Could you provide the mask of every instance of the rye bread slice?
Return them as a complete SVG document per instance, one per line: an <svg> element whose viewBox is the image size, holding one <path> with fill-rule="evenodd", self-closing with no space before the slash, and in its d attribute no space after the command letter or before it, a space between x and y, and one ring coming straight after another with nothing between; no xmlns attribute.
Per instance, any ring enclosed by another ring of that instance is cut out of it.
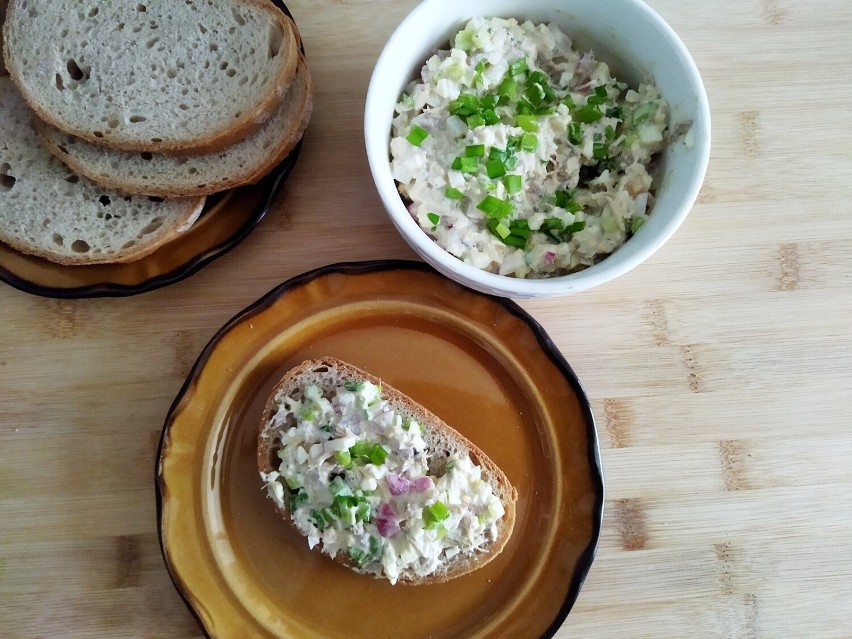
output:
<svg viewBox="0 0 852 639"><path fill-rule="evenodd" d="M430 472L439 476L446 471L446 462L451 453L467 454L482 471L482 476L503 505L506 514L498 521L498 535L483 552L469 555L459 553L434 572L422 578L410 571L400 573L400 582L418 585L444 582L471 572L490 562L504 549L512 533L516 516L517 492L503 471L478 447L427 409L404 394L357 367L332 357L325 357L306 361L286 373L273 390L264 408L258 438L258 470L264 474L277 470L277 452L281 445L280 436L281 425L274 422L276 406L284 397L301 398L304 389L311 384L319 386L325 395L351 380L365 380L381 386L383 399L387 400L390 408L405 418L411 418L421 424L424 439L428 447ZM358 565L342 554L336 554L334 560L360 572ZM279 514L292 525L289 510L286 506L274 505Z"/></svg>
<svg viewBox="0 0 852 639"><path fill-rule="evenodd" d="M32 113L9 78L0 76L0 240L19 251L62 264L78 265L133 261L143 257L190 228L201 212L205 198L162 199L128 195L122 192L103 188L72 172L49 152L34 129Z"/></svg>
<svg viewBox="0 0 852 639"><path fill-rule="evenodd" d="M178 153L203 153L224 149L258 128L275 111L294 76L299 55L291 20L271 3L261 0L148 0L106 3L98 0L81 0L71 5L50 0L11 0L4 29L4 50L10 74L37 115L59 129L92 142L123 150Z"/></svg>
<svg viewBox="0 0 852 639"><path fill-rule="evenodd" d="M7 9L8 0L0 0L0 75L8 75L8 70L7 70L4 62L3 47L3 26Z"/></svg>
<svg viewBox="0 0 852 639"><path fill-rule="evenodd" d="M209 154L186 157L177 157L160 153L137 153L108 149L75 137L44 123L39 124L39 132L51 151L74 171L100 184L132 193L168 197L207 195L260 180L289 154L301 138L311 116L313 90L310 75L304 59L301 59L295 77L275 114L257 131L252 133L244 140L222 151Z"/></svg>

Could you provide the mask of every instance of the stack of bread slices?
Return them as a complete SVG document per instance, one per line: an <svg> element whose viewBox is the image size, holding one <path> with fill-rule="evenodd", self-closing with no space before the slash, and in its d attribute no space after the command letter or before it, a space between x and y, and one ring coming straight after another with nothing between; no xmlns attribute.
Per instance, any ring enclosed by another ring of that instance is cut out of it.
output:
<svg viewBox="0 0 852 639"><path fill-rule="evenodd" d="M294 22L269 0L150 0L111 2L95 0L61 3L50 0L0 0L3 62L0 66L0 240L17 250L66 265L130 262L142 258L187 231L199 217L207 195L259 181L290 154L305 132L312 110L312 85Z"/></svg>

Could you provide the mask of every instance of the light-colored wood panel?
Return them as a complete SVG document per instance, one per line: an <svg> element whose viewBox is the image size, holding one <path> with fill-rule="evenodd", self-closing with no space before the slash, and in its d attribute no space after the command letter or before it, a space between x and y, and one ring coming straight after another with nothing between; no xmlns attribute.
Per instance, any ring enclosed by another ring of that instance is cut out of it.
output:
<svg viewBox="0 0 852 639"><path fill-rule="evenodd" d="M675 236L646 263L614 282L571 298L520 302L543 326L574 368L589 395L599 428L607 488L604 528L597 558L575 607L556 637L706 637L714 639L795 637L852 638L852 499L852 381L852 88L846 63L852 56L852 4L835 0L712 0L702 3L648 0L681 36L701 70L712 103L713 147L707 178L697 204ZM205 343L236 313L290 276L337 261L414 257L385 215L372 183L363 146L363 107L371 71L382 45L416 0L294 0L288 3L300 27L316 87L315 109L299 163L261 224L242 244L183 283L127 299L50 300L0 286L0 638L23 639L51 637L196 639L202 633L168 578L157 543L153 483L157 443L168 408Z"/></svg>

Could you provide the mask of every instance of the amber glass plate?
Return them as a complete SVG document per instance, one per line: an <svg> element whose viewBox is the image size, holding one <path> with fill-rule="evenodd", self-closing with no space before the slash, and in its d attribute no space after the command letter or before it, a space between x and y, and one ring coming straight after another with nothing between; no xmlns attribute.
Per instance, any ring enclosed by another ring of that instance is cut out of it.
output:
<svg viewBox="0 0 852 639"><path fill-rule="evenodd" d="M205 348L176 399L165 422L157 469L159 529L164 558L175 584L210 637L372 638L549 637L556 632L573 604L592 561L600 531L603 503L603 486L596 431L588 401L573 371L540 326L513 302L469 291L416 262L383 261L329 266L285 282L231 320ZM262 407L280 375L303 360L328 354L360 366L422 403L481 447L506 473L519 492L517 522L505 551L482 569L443 584L424 586L395 585L350 571L314 550L275 513L257 474L255 444Z"/></svg>
<svg viewBox="0 0 852 639"><path fill-rule="evenodd" d="M200 218L190 230L146 257L132 263L83 266L65 266L19 252L0 242L0 280L23 291L37 295L56 298L116 297L136 295L172 284L190 276L243 241L264 217L280 186L293 169L301 149L301 141L289 156L258 184L239 188L209 197ZM281 0L274 0L274 4L292 19L290 11Z"/></svg>

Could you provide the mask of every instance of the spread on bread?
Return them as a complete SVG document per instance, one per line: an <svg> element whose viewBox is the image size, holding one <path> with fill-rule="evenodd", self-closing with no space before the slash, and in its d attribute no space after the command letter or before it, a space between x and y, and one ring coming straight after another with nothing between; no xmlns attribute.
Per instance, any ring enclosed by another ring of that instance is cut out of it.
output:
<svg viewBox="0 0 852 639"><path fill-rule="evenodd" d="M438 581L453 576L453 565L473 566L491 557L497 542L506 543L507 507L514 509L514 490L501 490L501 479L495 476L496 467L475 464L460 435L447 436L441 428L415 415L393 390L355 369L327 358L321 362L301 366L303 386L291 385L274 394L265 414L261 440L262 450L273 440L260 474L269 496L308 540L310 548L318 546L332 558L342 558L351 568L396 582ZM315 373L330 364L337 367L335 378Z"/></svg>

